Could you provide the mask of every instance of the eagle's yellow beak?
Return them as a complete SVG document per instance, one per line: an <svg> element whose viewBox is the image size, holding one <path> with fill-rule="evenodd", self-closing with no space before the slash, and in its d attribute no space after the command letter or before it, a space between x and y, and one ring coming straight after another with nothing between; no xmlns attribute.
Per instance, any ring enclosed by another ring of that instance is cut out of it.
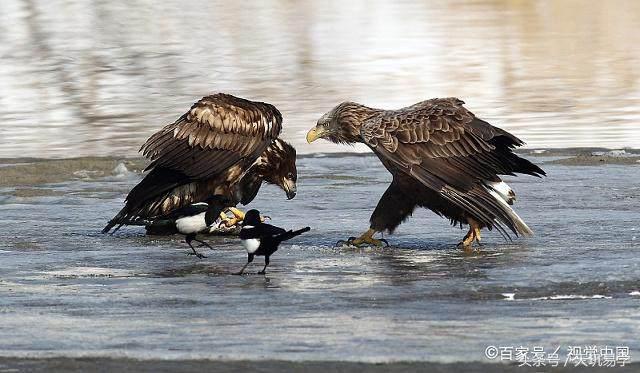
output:
<svg viewBox="0 0 640 373"><path fill-rule="evenodd" d="M306 137L307 143L311 143L322 136L323 132L325 132L326 131L322 128L318 128L318 126L314 126L307 134Z"/></svg>

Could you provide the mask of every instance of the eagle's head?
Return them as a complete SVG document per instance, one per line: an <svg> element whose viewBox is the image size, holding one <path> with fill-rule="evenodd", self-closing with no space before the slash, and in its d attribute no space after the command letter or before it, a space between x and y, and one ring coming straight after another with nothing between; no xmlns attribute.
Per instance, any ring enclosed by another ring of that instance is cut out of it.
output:
<svg viewBox="0 0 640 373"><path fill-rule="evenodd" d="M297 183L296 150L290 144L278 138L263 152L258 170L263 179L267 182L278 186L285 191L288 199L291 199L295 197L297 190L296 181Z"/></svg>
<svg viewBox="0 0 640 373"><path fill-rule="evenodd" d="M306 139L310 143L319 138L325 139L335 143L342 143L351 144L357 142L361 142L360 129L362 122L368 118L374 110L363 105L352 102L343 102L324 115L318 120L317 125L308 132Z"/></svg>

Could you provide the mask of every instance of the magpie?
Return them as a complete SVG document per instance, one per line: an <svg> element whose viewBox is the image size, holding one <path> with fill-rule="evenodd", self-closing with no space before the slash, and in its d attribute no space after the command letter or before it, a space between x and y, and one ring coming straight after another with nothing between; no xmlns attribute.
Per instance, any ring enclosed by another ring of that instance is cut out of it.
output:
<svg viewBox="0 0 640 373"><path fill-rule="evenodd" d="M269 264L269 258L278 248L281 243L310 230L310 226L294 231L285 229L261 222L259 210L252 209L246 213L243 222L243 226L240 232L240 238L244 247L247 251L248 255L248 261L237 274L241 275L246 268L253 260L255 256L265 256L265 266L258 274L265 274L266 269Z"/></svg>
<svg viewBox="0 0 640 373"><path fill-rule="evenodd" d="M195 241L209 248L213 249L209 244L203 241L196 239L197 234L207 231L218 219L221 212L229 205L229 200L222 196L212 196L204 202L192 204L173 211L161 218L171 221L175 221L175 227L177 232L185 235L185 242L191 247L192 251L188 255L194 255L201 259L207 257L196 251L190 242Z"/></svg>

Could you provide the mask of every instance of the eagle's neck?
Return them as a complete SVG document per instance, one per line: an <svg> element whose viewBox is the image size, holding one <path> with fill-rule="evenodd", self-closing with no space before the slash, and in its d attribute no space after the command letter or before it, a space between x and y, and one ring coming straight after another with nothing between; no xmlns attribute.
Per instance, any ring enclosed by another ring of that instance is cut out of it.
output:
<svg viewBox="0 0 640 373"><path fill-rule="evenodd" d="M340 110L338 119L340 127L340 132L338 138L333 140L335 142L350 143L363 142L360 134L360 130L363 123L373 117L377 116L381 111L380 109L376 109L355 103L349 103Z"/></svg>
<svg viewBox="0 0 640 373"><path fill-rule="evenodd" d="M259 177L268 182L275 183L278 178L282 178L285 176L278 174L282 168L281 166L287 159L288 155L284 146L281 141L274 141L258 158L254 164L255 170Z"/></svg>

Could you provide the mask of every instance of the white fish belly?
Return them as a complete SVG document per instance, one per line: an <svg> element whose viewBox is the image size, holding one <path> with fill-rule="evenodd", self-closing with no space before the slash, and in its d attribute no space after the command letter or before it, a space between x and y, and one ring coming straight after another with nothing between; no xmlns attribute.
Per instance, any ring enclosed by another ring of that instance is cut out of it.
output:
<svg viewBox="0 0 640 373"><path fill-rule="evenodd" d="M207 228L205 220L205 212L194 216L186 217L181 218L176 220L176 226L179 232L184 234L197 233L202 231Z"/></svg>
<svg viewBox="0 0 640 373"><path fill-rule="evenodd" d="M247 239L242 241L243 246L244 246L248 253L255 253L258 249L260 245L260 240L256 238L252 238L254 239Z"/></svg>

